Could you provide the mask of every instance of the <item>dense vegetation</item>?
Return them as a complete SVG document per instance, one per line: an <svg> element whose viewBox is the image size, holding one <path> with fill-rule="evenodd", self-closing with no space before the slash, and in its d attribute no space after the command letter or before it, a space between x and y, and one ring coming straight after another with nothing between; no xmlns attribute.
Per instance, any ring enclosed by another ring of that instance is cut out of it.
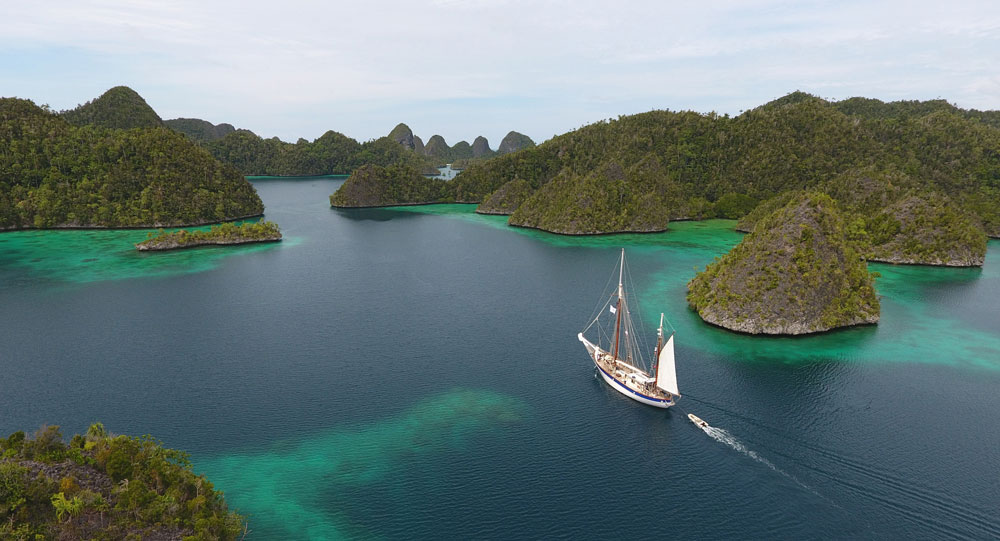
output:
<svg viewBox="0 0 1000 541"><path fill-rule="evenodd" d="M245 531L243 518L228 509L221 493L205 477L195 475L185 453L165 448L150 436L136 437L109 434L100 423L94 423L84 435L74 435L68 445L64 442L58 426L42 427L33 438L19 431L0 441L0 538L16 540L67 539L117 540L122 539L154 539L227 540L239 538Z"/></svg>
<svg viewBox="0 0 1000 541"><path fill-rule="evenodd" d="M899 263L962 266L975 266L983 264L986 251L986 238L973 213L962 211L946 194L931 190L903 172L893 169L870 169L852 170L821 184L819 188L836 200L847 217L849 238L867 260Z"/></svg>
<svg viewBox="0 0 1000 541"><path fill-rule="evenodd" d="M853 170L820 184L818 188L835 199L845 214L849 237L859 252L868 260L898 263L958 266L977 266L983 264L986 250L986 237L970 213L962 212L946 195L920 187L920 183L898 170L869 168ZM783 193L764 202L740 220L737 229L750 232L757 222L787 203L797 192Z"/></svg>
<svg viewBox="0 0 1000 541"><path fill-rule="evenodd" d="M627 170L615 162L607 163L581 177L565 174L558 175L520 205L512 214L509 223L564 234L595 234L609 231L632 232L648 232L666 230L670 215L665 211L671 200L671 193L657 189L656 180L665 173L659 163L652 161L634 164Z"/></svg>
<svg viewBox="0 0 1000 541"><path fill-rule="evenodd" d="M521 205L532 193L532 188L528 182L519 178L517 178L506 183L494 192L478 207L477 212L485 214L492 214L509 215Z"/></svg>
<svg viewBox="0 0 1000 541"><path fill-rule="evenodd" d="M426 203L433 202L450 202L447 181L426 177L415 169L402 165L381 166L377 165L366 165L357 169L329 199L332 207L371 207Z"/></svg>
<svg viewBox="0 0 1000 541"><path fill-rule="evenodd" d="M443 137L439 135L433 135L426 143L424 147L424 154L429 157L435 158L439 163L452 163L457 160L470 159L473 157L472 147L465 140L455 144L454 147L449 146Z"/></svg>
<svg viewBox="0 0 1000 541"><path fill-rule="evenodd" d="M112 129L150 128L162 126L163 122L157 114L137 92L125 86L118 86L108 90L99 97L75 108L59 113L69 122L77 126L83 126L88 125Z"/></svg>
<svg viewBox="0 0 1000 541"><path fill-rule="evenodd" d="M182 133L197 143L202 144L220 139L225 136L235 131L235 129L231 124L225 123L215 125L210 122L201 119L187 118L178 118L164 121L166 126Z"/></svg>
<svg viewBox="0 0 1000 541"><path fill-rule="evenodd" d="M158 235L154 236L150 232L150 239L136 244L136 248L141 251L154 250L168 250L206 245L231 245L264 242L280 241L282 237L278 224L268 221L256 223L248 222L238 226L232 223L227 223L212 227L207 231L191 231L182 230L166 233L161 230Z"/></svg>
<svg viewBox="0 0 1000 541"><path fill-rule="evenodd" d="M839 327L878 322L880 308L873 284L873 277L848 238L847 228L834 200L821 192L800 193L759 223L732 251L709 265L688 284L688 302L705 321L733 330L754 334L801 334L819 332Z"/></svg>
<svg viewBox="0 0 1000 541"><path fill-rule="evenodd" d="M25 99L0 98L0 229L71 227L177 226L216 222L260 214L264 206L253 187L234 169L217 161L208 153L178 133L162 126L124 130L89 125L77 127ZM104 111L104 95L95 104L89 111ZM100 114L95 120L104 123ZM108 119L120 118L114 113Z"/></svg>
<svg viewBox="0 0 1000 541"><path fill-rule="evenodd" d="M294 144L284 142L276 138L264 139L247 130L237 130L204 145L217 159L233 165L246 175L300 176L308 175L349 174L362 165L401 166L400 172L415 169L423 174L433 175L438 173L437 166L447 163L486 159L494 154L485 138L479 137L473 145L462 141L450 147L440 135L432 136L425 145L419 137L415 136L407 125L400 123L385 137L362 143L337 132L329 131L311 143L302 138Z"/></svg>
<svg viewBox="0 0 1000 541"><path fill-rule="evenodd" d="M400 123L387 136L362 143L337 132L329 131L312 143L302 138L292 145L277 138L264 139L247 130L237 130L203 144L218 159L232 165L245 175L299 176L336 174L350 174L361 165L401 166L400 171L416 170L423 174L438 175L437 166L447 163L486 159L494 154L485 138L479 137L473 145L462 141L450 147L440 135L432 136L425 145L419 137L415 136L407 125Z"/></svg>
<svg viewBox="0 0 1000 541"><path fill-rule="evenodd" d="M523 199L523 212L512 209L512 222L555 231L617 231L632 224L649 224L649 202L661 204L667 219L700 218L716 216L739 217L759 202L790 190L811 189L848 172L874 166L894 169L913 179L914 189L944 194L980 227L993 236L1000 236L1000 135L995 112L964 111L941 102L884 102L859 98L832 103L798 92L734 117L688 112L654 111L589 125L554 138L538 146L471 165L452 182L455 199L483 202L508 182L521 179L531 187L532 195ZM610 207L620 216L606 217ZM585 192L590 198L576 201ZM483 211L495 212L488 204Z"/></svg>
<svg viewBox="0 0 1000 541"><path fill-rule="evenodd" d="M477 137L472 146L472 158L460 158L453 161L452 168L457 169L465 169L477 162L481 162L493 157L514 152L521 149L535 146L535 143L526 135L511 130L503 139L500 145L496 151L491 150L487 140L481 136Z"/></svg>
<svg viewBox="0 0 1000 541"><path fill-rule="evenodd" d="M436 174L435 161L407 149L388 136L362 143L337 132L329 131L312 142L300 139L295 144L284 142L276 138L264 139L247 130L237 130L222 138L209 143L205 146L217 159L230 164L246 175L296 176L338 174L349 174L363 164L388 165L405 165L426 173Z"/></svg>

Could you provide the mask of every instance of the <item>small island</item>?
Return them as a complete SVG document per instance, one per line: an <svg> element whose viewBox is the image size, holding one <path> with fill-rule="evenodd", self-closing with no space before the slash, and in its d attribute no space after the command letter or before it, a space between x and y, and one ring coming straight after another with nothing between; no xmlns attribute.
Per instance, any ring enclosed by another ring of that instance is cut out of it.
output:
<svg viewBox="0 0 1000 541"><path fill-rule="evenodd" d="M282 237L278 224L268 221L257 223L247 222L239 226L229 223L211 227L209 231L191 231L183 230L167 233L162 232L158 235L135 245L136 249L140 251L159 251L172 250L207 245L233 245L280 241Z"/></svg>
<svg viewBox="0 0 1000 541"><path fill-rule="evenodd" d="M331 207L340 208L356 208L427 204L454 201L449 195L448 182L439 179L427 178L414 168L404 165L383 166L368 164L358 168L329 199Z"/></svg>
<svg viewBox="0 0 1000 541"><path fill-rule="evenodd" d="M243 219L263 214L263 204L254 187L236 169L221 162L183 135L163 126L159 117L138 94L124 87L116 87L94 102L60 114L19 98L0 98L0 230L79 228L83 229L185 227Z"/></svg>
<svg viewBox="0 0 1000 541"><path fill-rule="evenodd" d="M64 442L58 426L44 426L31 437L20 431L0 440L0 539L154 539L163 540L204 539L233 540L245 535L247 530L243 517L229 510L222 494L205 477L194 474L186 453L165 448L151 436L135 437L110 434L101 423L93 423L84 435L74 435L68 444Z"/></svg>
<svg viewBox="0 0 1000 541"><path fill-rule="evenodd" d="M843 218L832 198L820 192L808 192L798 196L760 222L733 250L710 265L689 282L687 299L690 306L707 322L734 331L751 334L796 335L820 332L847 326L878 323L880 306L871 275L862 258L847 237Z"/></svg>

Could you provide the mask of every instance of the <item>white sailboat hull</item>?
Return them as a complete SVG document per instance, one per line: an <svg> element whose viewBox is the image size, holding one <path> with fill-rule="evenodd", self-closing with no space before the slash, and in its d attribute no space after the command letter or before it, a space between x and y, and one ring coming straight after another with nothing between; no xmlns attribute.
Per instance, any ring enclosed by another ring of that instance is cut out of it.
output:
<svg viewBox="0 0 1000 541"><path fill-rule="evenodd" d="M660 408L668 408L676 403L676 397L671 395L666 398L651 396L642 391L641 387L634 388L610 374L597 360L604 354L600 348L583 337L581 332L577 338L583 343L595 365L595 367L607 384L620 393L632 399L645 404Z"/></svg>
<svg viewBox="0 0 1000 541"><path fill-rule="evenodd" d="M648 396L632 389L628 387L610 375L595 362L595 366L607 384L620 393L632 399L645 404L660 408L668 408L676 403L672 400L666 400Z"/></svg>

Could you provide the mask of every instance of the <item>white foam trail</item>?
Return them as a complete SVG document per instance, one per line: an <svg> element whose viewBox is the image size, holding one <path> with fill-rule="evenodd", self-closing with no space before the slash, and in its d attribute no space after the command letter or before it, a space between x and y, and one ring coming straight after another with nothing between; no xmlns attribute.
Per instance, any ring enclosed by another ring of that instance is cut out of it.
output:
<svg viewBox="0 0 1000 541"><path fill-rule="evenodd" d="M817 496L825 500L831 501L823 496L791 475L778 468L772 463L754 451L749 449L732 435L723 429L709 426L701 427L704 432L717 441L725 444L758 462L765 465L777 473L792 481L804 489Z"/></svg>
<svg viewBox="0 0 1000 541"><path fill-rule="evenodd" d="M750 450L734 437L723 429L709 426L702 427L705 432L714 439L729 446L734 449L767 466L777 472L787 476L784 472L780 470L773 464L755 452Z"/></svg>

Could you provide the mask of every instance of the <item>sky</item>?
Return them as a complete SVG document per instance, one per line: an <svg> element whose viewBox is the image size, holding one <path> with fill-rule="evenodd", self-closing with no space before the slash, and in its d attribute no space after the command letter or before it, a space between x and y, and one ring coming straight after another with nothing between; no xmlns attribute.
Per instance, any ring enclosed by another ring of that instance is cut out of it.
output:
<svg viewBox="0 0 1000 541"><path fill-rule="evenodd" d="M73 108L120 84L138 91L162 118L193 117L249 129L265 137L312 140L332 129L362 141L386 135L398 122L405 122L425 141L439 133L450 144L484 135L494 149L510 129L527 134L537 142L593 122L658 109L737 114L799 89L832 100L864 95L885 100L942 98L963 108L1000 109L1000 1L886 1L668 0L648 1L432 0L428 1L86 0L0 1L0 95L27 98L58 110Z"/></svg>

